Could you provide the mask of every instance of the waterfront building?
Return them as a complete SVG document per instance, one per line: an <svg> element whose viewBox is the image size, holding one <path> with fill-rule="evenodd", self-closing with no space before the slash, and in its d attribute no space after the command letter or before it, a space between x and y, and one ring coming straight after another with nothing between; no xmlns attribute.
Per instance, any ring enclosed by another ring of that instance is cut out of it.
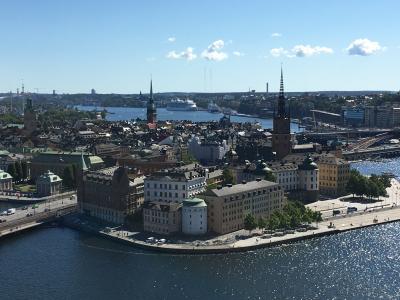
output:
<svg viewBox="0 0 400 300"><path fill-rule="evenodd" d="M33 132L37 131L37 116L32 103L32 99L28 98L26 102L24 113L24 131L26 135L27 136L31 136Z"/></svg>
<svg viewBox="0 0 400 300"><path fill-rule="evenodd" d="M48 170L47 171L36 179L36 192L39 197L43 197L50 196L58 194L60 194L62 190L62 180L59 176Z"/></svg>
<svg viewBox="0 0 400 300"><path fill-rule="evenodd" d="M278 111L276 115L274 115L273 122L272 145L272 151L276 153L276 158L281 159L290 154L292 146L291 140L290 127L290 115L286 112L286 108L284 92L283 75L282 68L281 73L280 88L278 102Z"/></svg>
<svg viewBox="0 0 400 300"><path fill-rule="evenodd" d="M170 235L181 231L181 215L182 203L168 203L162 202L152 201L150 202L145 202L143 205L143 225L144 231L158 234L163 235Z"/></svg>
<svg viewBox="0 0 400 300"><path fill-rule="evenodd" d="M246 182L239 184L220 187L206 191L202 196L207 204L208 222L208 230L220 234L224 234L242 229L244 228L244 220L247 214L251 214L257 219L261 217L266 218L270 216L274 211L282 209L285 204L285 199L283 189L276 183L264 180L258 179L256 181Z"/></svg>
<svg viewBox="0 0 400 300"><path fill-rule="evenodd" d="M221 161L229 150L229 147L225 139L220 142L216 141L212 141L202 140L198 136L194 136L189 140L188 145L189 152L200 162L206 164L215 163Z"/></svg>
<svg viewBox="0 0 400 300"><path fill-rule="evenodd" d="M12 190L13 186L13 184L12 180L13 180L12 176L8 173L1 169L0 170L0 191L5 191Z"/></svg>
<svg viewBox="0 0 400 300"><path fill-rule="evenodd" d="M155 125L157 121L157 116L156 107L154 102L153 95L152 81L151 79L150 86L150 97L147 106L147 123L150 124L149 126L155 127Z"/></svg>
<svg viewBox="0 0 400 300"><path fill-rule="evenodd" d="M161 170L145 178L144 182L145 202L149 201L181 203L188 198L194 197L205 190L208 170L203 168L197 167L193 169L183 167L177 168Z"/></svg>
<svg viewBox="0 0 400 300"><path fill-rule="evenodd" d="M51 151L46 151L38 154L32 159L31 164L31 177L35 179L42 174L48 170L50 170L57 175L62 176L65 168L72 165L76 165L80 170L82 167L82 158L81 160L82 152L73 152ZM95 155L84 153L83 155L86 166L91 170L96 170L101 169L104 165L104 161L99 157Z"/></svg>
<svg viewBox="0 0 400 300"><path fill-rule="evenodd" d="M80 212L111 223L120 224L124 223L126 217L135 213L140 208L143 203L143 187L144 177L133 174L128 174L127 168L120 166L116 166L95 171L87 171L83 170L83 175L78 185L78 203Z"/></svg>
<svg viewBox="0 0 400 300"><path fill-rule="evenodd" d="M318 157L317 163L319 168L319 177L320 193L326 195L337 197L338 196L347 195L346 188L350 175L350 163L343 159L337 157L331 154L326 154Z"/></svg>
<svg viewBox="0 0 400 300"><path fill-rule="evenodd" d="M304 202L312 202L318 200L319 190L319 170L318 166L312 159L308 154L301 165L300 163L299 168L298 166L299 172L299 190L303 191L300 196Z"/></svg>
<svg viewBox="0 0 400 300"><path fill-rule="evenodd" d="M207 233L207 205L203 199L197 198L190 198L192 199L187 199L183 201L182 210L182 233L189 235L201 235Z"/></svg>

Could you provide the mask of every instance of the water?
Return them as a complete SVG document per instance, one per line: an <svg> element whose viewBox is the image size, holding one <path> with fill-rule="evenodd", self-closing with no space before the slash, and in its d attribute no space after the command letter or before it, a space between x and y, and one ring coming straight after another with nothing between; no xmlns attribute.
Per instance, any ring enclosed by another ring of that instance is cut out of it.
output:
<svg viewBox="0 0 400 300"><path fill-rule="evenodd" d="M388 172L393 173L396 177L400 178L400 159L398 158L394 158L390 159L384 159L376 161L364 161L352 163L352 168L357 169L361 173L365 175L376 174L378 175L384 172Z"/></svg>
<svg viewBox="0 0 400 300"><path fill-rule="evenodd" d="M220 120L223 114L214 114L207 111L169 111L164 108L157 108L157 118L162 121L169 120L174 120L178 121L185 120L191 120L195 122L199 122L216 121ZM111 113L107 115L106 119L112 121L129 120L138 118L142 119L146 119L146 108L117 107L106 107L107 111ZM230 119L234 122L239 122L241 123L258 121L264 129L272 128L272 119L263 119L251 117L233 116ZM80 110L91 111L97 108L93 106L75 106ZM291 132L298 132L303 130L299 128L297 124L293 123L291 125Z"/></svg>
<svg viewBox="0 0 400 300"><path fill-rule="evenodd" d="M41 229L0 241L0 265L1 299L204 299L355 299L400 298L400 292L397 281L400 274L400 223L394 223L310 240L284 246L260 250L253 252L220 255L194 256L177 256L143 251L64 228Z"/></svg>

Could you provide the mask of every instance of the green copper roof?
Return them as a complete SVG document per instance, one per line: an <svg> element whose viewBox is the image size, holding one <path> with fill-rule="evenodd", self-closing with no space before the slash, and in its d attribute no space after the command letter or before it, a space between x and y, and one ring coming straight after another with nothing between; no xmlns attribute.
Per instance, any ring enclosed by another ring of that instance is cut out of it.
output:
<svg viewBox="0 0 400 300"><path fill-rule="evenodd" d="M7 179L12 179L12 176L8 173L0 169L0 180Z"/></svg>
<svg viewBox="0 0 400 300"><path fill-rule="evenodd" d="M313 170L318 169L318 166L312 159L308 154L307 156L303 162L299 167L299 169L304 170Z"/></svg>
<svg viewBox="0 0 400 300"><path fill-rule="evenodd" d="M191 198L183 201L183 206L188 207L207 207L207 205L203 199L197 198Z"/></svg>

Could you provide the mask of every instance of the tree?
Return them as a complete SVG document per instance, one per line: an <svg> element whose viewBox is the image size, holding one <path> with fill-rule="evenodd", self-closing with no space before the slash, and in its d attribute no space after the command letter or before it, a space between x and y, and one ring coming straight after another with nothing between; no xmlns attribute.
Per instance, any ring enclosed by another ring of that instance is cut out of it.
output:
<svg viewBox="0 0 400 300"><path fill-rule="evenodd" d="M275 182L277 181L275 180L277 180L275 175L271 172L267 172L265 175L264 179L268 181Z"/></svg>
<svg viewBox="0 0 400 300"><path fill-rule="evenodd" d="M257 222L257 224L258 228L262 229L266 227L266 220L265 222L264 218L260 217Z"/></svg>
<svg viewBox="0 0 400 300"><path fill-rule="evenodd" d="M248 230L249 232L249 233L253 230L257 228L257 223L253 215L249 214L245 216L244 223L244 229Z"/></svg>
<svg viewBox="0 0 400 300"><path fill-rule="evenodd" d="M69 166L65 167L63 173L62 180L63 178L63 185L67 187L68 188L74 188L74 179L73 168L70 164Z"/></svg>
<svg viewBox="0 0 400 300"><path fill-rule="evenodd" d="M16 175L17 177L15 165L14 163L11 164L9 164L7 168L7 173L8 173L12 176L15 181L16 179Z"/></svg>
<svg viewBox="0 0 400 300"><path fill-rule="evenodd" d="M226 184L235 184L236 182L236 181L233 174L232 170L225 168L223 171L222 175L223 177L223 183Z"/></svg>
<svg viewBox="0 0 400 300"><path fill-rule="evenodd" d="M26 161L22 161L21 163L22 171L22 177L23 179L27 179L28 177L28 165Z"/></svg>
<svg viewBox="0 0 400 300"><path fill-rule="evenodd" d="M23 172L22 168L21 163L20 161L16 161L15 164L16 173L16 177L17 181L21 181L23 178Z"/></svg>

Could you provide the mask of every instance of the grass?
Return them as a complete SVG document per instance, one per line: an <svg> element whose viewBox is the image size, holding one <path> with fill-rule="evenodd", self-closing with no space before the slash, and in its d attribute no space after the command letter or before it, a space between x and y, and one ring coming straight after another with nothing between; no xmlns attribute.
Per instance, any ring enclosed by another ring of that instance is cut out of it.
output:
<svg viewBox="0 0 400 300"><path fill-rule="evenodd" d="M21 192L27 192L25 193L34 192L36 191L36 187L35 185L23 184L17 184L19 185L15 185L15 189Z"/></svg>

